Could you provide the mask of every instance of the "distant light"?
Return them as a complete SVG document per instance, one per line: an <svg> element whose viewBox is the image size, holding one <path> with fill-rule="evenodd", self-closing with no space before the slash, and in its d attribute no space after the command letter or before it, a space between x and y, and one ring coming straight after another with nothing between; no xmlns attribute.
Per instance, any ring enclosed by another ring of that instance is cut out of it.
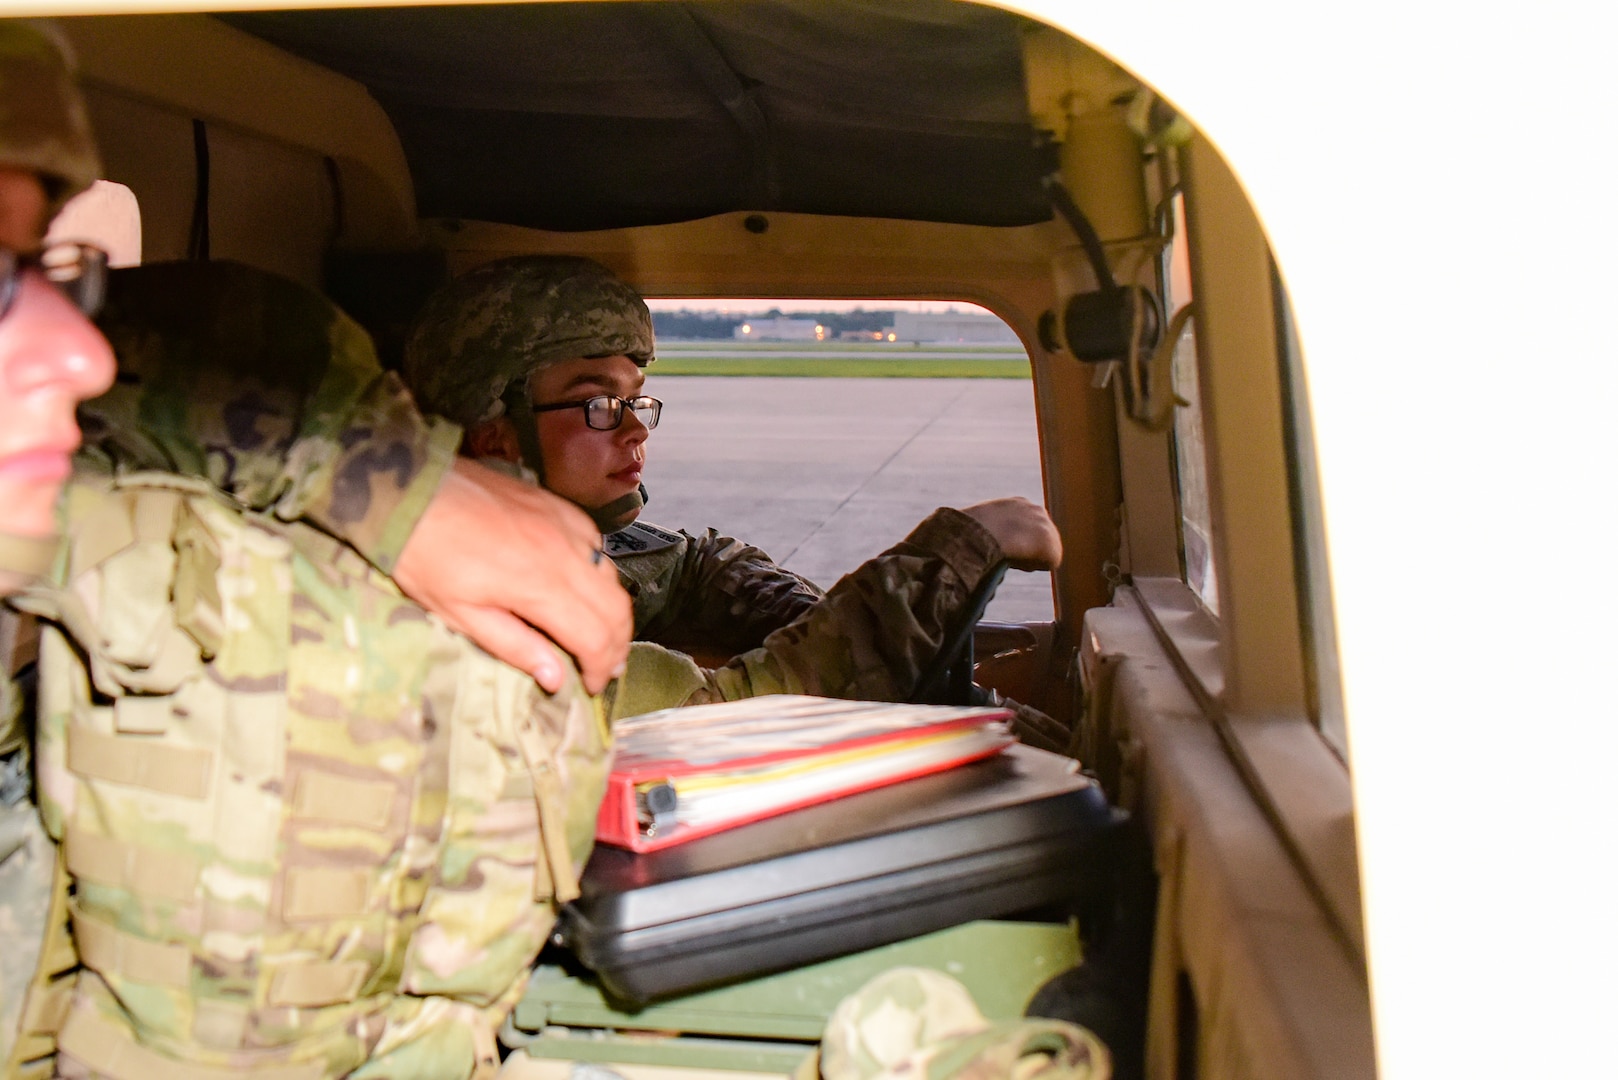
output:
<svg viewBox="0 0 1618 1080"><path fill-rule="evenodd" d="M752 333L752 328L750 324L743 324L741 328L743 335Z"/></svg>
<svg viewBox="0 0 1618 1080"><path fill-rule="evenodd" d="M892 332L887 334L886 340L890 342L896 341L896 334Z"/></svg>

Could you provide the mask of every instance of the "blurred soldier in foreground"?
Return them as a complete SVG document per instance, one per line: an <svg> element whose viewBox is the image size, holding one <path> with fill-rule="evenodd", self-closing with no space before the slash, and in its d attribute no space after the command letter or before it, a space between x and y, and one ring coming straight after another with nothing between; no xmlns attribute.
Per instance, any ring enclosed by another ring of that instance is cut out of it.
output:
<svg viewBox="0 0 1618 1080"><path fill-rule="evenodd" d="M154 437L147 450L202 450L165 460L229 487L233 500L178 477L83 478L68 505L69 543L59 542L54 505L79 437L72 406L112 380L107 347L68 300L93 301L105 264L78 244L40 250L49 216L100 170L61 46L34 25L0 22L0 507L0 594L61 622L77 640L47 637L44 804L55 835L69 839L60 864L28 797L30 735L10 666L15 620L0 618L7 663L0 686L0 933L8 948L0 984L0 1056L48 1072L53 1038L67 1008L72 1051L61 1067L118 1074L166 1071L201 1046L235 1070L284 1056L312 1075L348 1069L372 1053L432 1062L417 1074L465 1073L492 1061L491 1015L526 969L521 950L542 939L551 901L587 849L605 737L568 664L531 628L534 624L576 653L596 688L622 663L630 606L606 568L591 569L594 529L562 501L451 458L459 431L421 418L395 381L354 381L341 347L319 356L303 426L268 430L227 403L225 441ZM563 696L552 700L448 631L459 626ZM302 338L334 347L357 336L327 312ZM75 979L66 922L69 872L76 883L71 914L90 974ZM481 699L475 723L456 723L463 701L453 673L465 670ZM422 772L390 793L385 776L413 744ZM277 519L302 516L324 525L356 547ZM388 570L441 621L404 600L379 570ZM454 876L464 872L494 886L505 908ZM264 359L268 335L238 344L241 358ZM526 588L513 589L504 558L524 564ZM402 859L443 859L437 878ZM359 848L332 863L333 836ZM446 768L449 740L474 743ZM321 762L334 763L337 786L318 780ZM380 901L364 928L347 916ZM243 501L275 513L260 519L240 513ZM414 647L440 663L410 668ZM220 994L190 993L192 974ZM320 1039L302 1021L327 1016ZM569 796L589 808L569 817Z"/></svg>
<svg viewBox="0 0 1618 1080"><path fill-rule="evenodd" d="M424 407L461 422L468 432L461 452L538 475L550 489L584 507L609 534L606 544L634 600L637 638L688 646L753 647L719 668L703 669L688 656L636 642L626 678L608 692L613 715L772 693L802 693L877 700L909 700L984 577L1003 560L1020 569L1052 569L1061 559L1060 539L1045 510L1019 498L936 511L897 546L862 565L822 597L813 586L771 562L763 552L709 531L701 538L635 523L642 504L640 477L649 430L658 422L662 403L644 394L645 368L653 359L653 324L643 299L600 264L579 257L523 256L486 263L446 286L427 301L405 344L405 375ZM1040 712L1012 703L1019 738L1050 749L1067 750L1068 731Z"/></svg>
<svg viewBox="0 0 1618 1080"><path fill-rule="evenodd" d="M9 595L48 572L58 548L56 504L80 436L73 413L77 402L106 390L114 376L112 353L73 301L91 301L102 270L94 252L75 248L41 252L44 225L66 199L93 181L98 165L77 100L55 47L33 32L9 32L0 24L0 598ZM0 904L0 1068L9 1076L18 1057L50 1052L48 1040L18 1040L25 995L38 965L55 873L56 851L43 831L31 799L30 722L11 664L18 647L16 618L0 607ZM64 289L53 288L41 264L47 257ZM71 968L71 950L64 957L49 957L52 968ZM25 98L15 94L19 85L32 90Z"/></svg>
<svg viewBox="0 0 1618 1080"><path fill-rule="evenodd" d="M354 551L311 526L243 512L203 482L164 473L97 473L86 463L65 494L66 552L54 575L58 588L32 588L14 601L53 621L41 644L38 748L41 816L61 846L73 896L58 888L83 967L71 985L58 1043L63 1076L147 1077L181 1065L191 1077L269 1070L280 1076L484 1076L499 1064L494 1032L516 999L590 849L609 756L605 716L575 680L553 697L413 603ZM232 264L176 264L114 273L101 327L133 372L162 369L161 358L224 359L268 350L300 368L311 349L345 365L374 365L367 336L326 301L294 284ZM142 393L119 386L111 402Z"/></svg>

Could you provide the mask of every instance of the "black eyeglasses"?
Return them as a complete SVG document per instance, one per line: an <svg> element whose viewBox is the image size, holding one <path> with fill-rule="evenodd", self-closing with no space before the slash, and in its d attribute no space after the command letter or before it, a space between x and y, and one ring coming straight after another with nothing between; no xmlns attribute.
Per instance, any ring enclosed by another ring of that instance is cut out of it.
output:
<svg viewBox="0 0 1618 1080"><path fill-rule="evenodd" d="M613 395L597 395L583 400L531 406L534 413L576 408L583 409L587 426L592 429L605 431L617 429L622 423L626 408L633 412L639 422L649 430L657 427L663 403L657 398L646 396L624 398Z"/></svg>
<svg viewBox="0 0 1618 1080"><path fill-rule="evenodd" d="M0 248L0 319L10 312L20 292L22 275L29 270L37 270L44 279L56 287L84 314L91 317L99 310L105 298L107 274L107 254L98 247L70 242L54 244L37 253L25 255Z"/></svg>

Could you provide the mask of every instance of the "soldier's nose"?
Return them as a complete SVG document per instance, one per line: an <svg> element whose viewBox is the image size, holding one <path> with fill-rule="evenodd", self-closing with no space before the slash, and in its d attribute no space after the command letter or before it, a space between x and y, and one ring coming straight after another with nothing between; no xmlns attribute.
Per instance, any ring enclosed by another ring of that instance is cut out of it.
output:
<svg viewBox="0 0 1618 1080"><path fill-rule="evenodd" d="M618 430L620 438L630 445L637 445L646 441L649 435L649 430L632 411L626 409L623 420Z"/></svg>
<svg viewBox="0 0 1618 1080"><path fill-rule="evenodd" d="M14 306L0 323L0 365L6 390L21 395L49 388L57 389L77 401L92 398L106 391L112 382L116 365L109 345L96 328L59 290L32 272L23 276Z"/></svg>

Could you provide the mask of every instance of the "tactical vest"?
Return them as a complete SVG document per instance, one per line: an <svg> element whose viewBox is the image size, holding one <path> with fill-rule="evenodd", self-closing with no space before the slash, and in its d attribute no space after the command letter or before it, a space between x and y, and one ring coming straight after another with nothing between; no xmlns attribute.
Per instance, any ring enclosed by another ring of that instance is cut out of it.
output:
<svg viewBox="0 0 1618 1080"><path fill-rule="evenodd" d="M289 1080L375 1071L390 1076L486 1075L498 1066L494 1031L516 999L590 848L609 756L609 735L598 705L576 685L554 698L421 610L348 548L312 530L243 512L200 485L164 475L72 485L61 587L35 604L61 625L42 641L39 765L41 811L74 884L68 913L83 966L58 1040L63 1064L112 1077L218 1080L243 1074Z"/></svg>

